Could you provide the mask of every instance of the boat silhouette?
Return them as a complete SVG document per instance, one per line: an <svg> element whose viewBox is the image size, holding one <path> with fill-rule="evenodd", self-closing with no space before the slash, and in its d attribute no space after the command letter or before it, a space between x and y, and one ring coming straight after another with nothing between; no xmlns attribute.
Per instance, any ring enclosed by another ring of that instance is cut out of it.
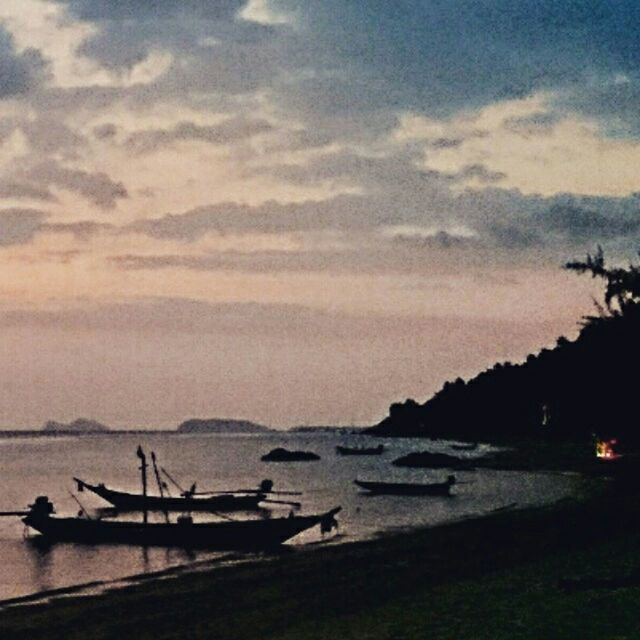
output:
<svg viewBox="0 0 640 640"><path fill-rule="evenodd" d="M354 448L338 445L336 447L336 454L347 456L348 455L361 455L365 456L370 455L381 455L384 451L384 444L379 444L378 446L369 448L363 447L352 447Z"/></svg>
<svg viewBox="0 0 640 640"><path fill-rule="evenodd" d="M450 489L456 482L455 476L449 475L446 481L438 483L421 484L415 483L381 482L353 480L355 484L371 494L382 495L415 496L451 496Z"/></svg>
<svg viewBox="0 0 640 640"><path fill-rule="evenodd" d="M37 531L49 542L70 542L90 544L120 544L228 550L257 550L275 548L302 532L319 524L323 533L328 532L337 526L335 516L342 508L337 507L320 514L275 518L271 519L235 520L196 523L190 516L181 516L174 522L121 521L93 519L86 515L74 517L58 517L47 496L38 496L25 512L5 512L0 515L22 516L24 524Z"/></svg>

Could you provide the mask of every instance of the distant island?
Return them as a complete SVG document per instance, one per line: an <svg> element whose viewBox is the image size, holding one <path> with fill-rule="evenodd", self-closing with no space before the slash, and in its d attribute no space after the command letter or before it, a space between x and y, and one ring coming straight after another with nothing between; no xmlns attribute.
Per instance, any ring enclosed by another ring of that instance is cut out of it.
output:
<svg viewBox="0 0 640 640"><path fill-rule="evenodd" d="M558 338L555 347L529 355L523 363L499 363L467 381L460 378L445 383L442 388L423 404L411 399L391 405L389 413L379 424L368 430L370 434L382 436L411 436L470 440L535 439L581 441L592 439L614 440L624 447L640 448L640 430L638 426L636 369L640 358L640 265L609 267L606 262L600 248L584 261L567 263L565 268L605 280L604 302L595 302L595 314L583 318L577 339Z"/></svg>
<svg viewBox="0 0 640 640"><path fill-rule="evenodd" d="M256 433L264 433L274 431L271 428L245 420L225 419L212 418L210 419L190 419L180 424L177 429L178 433L220 434L225 433L247 434Z"/></svg>
<svg viewBox="0 0 640 640"><path fill-rule="evenodd" d="M112 430L105 425L97 421L83 418L79 418L69 423L53 421L47 421L42 428L42 432L60 434L85 434L108 433Z"/></svg>

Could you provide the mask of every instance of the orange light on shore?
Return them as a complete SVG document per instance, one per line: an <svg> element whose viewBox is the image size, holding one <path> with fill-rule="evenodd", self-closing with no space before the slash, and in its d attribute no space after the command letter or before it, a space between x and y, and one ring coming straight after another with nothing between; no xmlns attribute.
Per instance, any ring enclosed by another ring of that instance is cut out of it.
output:
<svg viewBox="0 0 640 640"><path fill-rule="evenodd" d="M598 440L596 442L596 455L598 458L605 459L609 460L618 458L621 455L616 453L614 447L617 443L617 439L613 439L608 441Z"/></svg>

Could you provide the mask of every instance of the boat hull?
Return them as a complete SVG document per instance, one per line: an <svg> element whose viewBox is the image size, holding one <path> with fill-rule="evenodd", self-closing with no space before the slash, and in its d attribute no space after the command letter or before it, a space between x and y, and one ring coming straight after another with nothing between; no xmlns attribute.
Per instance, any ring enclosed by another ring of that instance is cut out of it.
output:
<svg viewBox="0 0 640 640"><path fill-rule="evenodd" d="M454 444L450 446L452 449L458 451L474 451L478 449L478 443L472 443L470 444L458 445Z"/></svg>
<svg viewBox="0 0 640 640"><path fill-rule="evenodd" d="M355 456L359 455L362 456L381 455L384 451L384 446L382 445L372 448L351 448L338 445L336 448L336 453L340 455L346 456L350 455Z"/></svg>
<svg viewBox="0 0 640 640"><path fill-rule="evenodd" d="M412 496L451 496L450 490L451 484L447 482L443 483L425 484L395 483L377 482L373 482L354 480L356 485L372 494L385 495Z"/></svg>
<svg viewBox="0 0 640 640"><path fill-rule="evenodd" d="M108 488L103 485L93 485L77 480L82 486L105 500L121 511L178 511L182 512L197 511L207 512L220 511L253 511L261 509L259 503L266 498L266 494L259 493L250 495L242 496L227 494L205 498L146 496L117 491Z"/></svg>
<svg viewBox="0 0 640 640"><path fill-rule="evenodd" d="M126 544L131 545L213 549L222 550L261 549L277 547L298 534L318 524L323 525L333 519L337 509L324 514L273 519L195 523L188 519L174 523L152 523L107 521L78 518L62 518L32 514L25 517L23 522L52 542L71 542L89 544Z"/></svg>

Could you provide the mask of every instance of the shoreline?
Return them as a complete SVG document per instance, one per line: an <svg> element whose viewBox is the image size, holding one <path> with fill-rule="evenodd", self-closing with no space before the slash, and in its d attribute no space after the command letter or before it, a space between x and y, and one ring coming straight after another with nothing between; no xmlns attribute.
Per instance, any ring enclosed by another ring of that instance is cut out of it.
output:
<svg viewBox="0 0 640 640"><path fill-rule="evenodd" d="M284 545L279 553L258 553L247 555L240 552L226 552L224 556L193 561L147 572L140 572L110 579L102 579L53 588L10 598L0 599L0 614L8 608L29 605L48 605L60 598L89 598L103 595L112 591L124 589L142 583L173 578L181 575L205 571L214 571L230 566L235 566L245 563L260 563L272 558L288 554L303 553L321 547L353 545L421 532L452 524L485 518L493 515L518 509L518 503L513 502L483 513L464 516L449 521L428 526L410 527L387 531L381 531L368 537L342 540L344 534L335 534L331 537L299 545ZM537 507L525 506L519 510L534 510L555 504L551 503Z"/></svg>
<svg viewBox="0 0 640 640"><path fill-rule="evenodd" d="M205 559L177 565L169 566L165 568L147 572L141 572L111 579L97 580L60 587L0 600L0 614L9 608L30 605L40 606L50 604L60 598L70 597L79 598L100 596L106 593L149 581L168 579L187 573L210 570L214 570L219 567L242 563L250 560L234 552L230 552L224 557Z"/></svg>
<svg viewBox="0 0 640 640"><path fill-rule="evenodd" d="M640 624L632 620L610 621L606 608L592 606L593 598L605 598L609 604L628 599L635 608L640 604L640 581L628 567L640 566L640 499L631 458L623 465L594 465L586 447L569 460L564 447L523 447L500 455L503 463L529 471L580 474L581 482L573 496L548 505L505 508L433 526L382 533L374 538L337 543L325 542L283 549L278 555L230 560L208 559L147 574L82 585L85 590L98 586L99 593L74 593L74 588L57 590L48 601L45 593L0 608L0 636L5 640L16 638L44 639L123 638L208 638L242 640L269 638L287 640L346 638L381 640L437 638L461 640L531 638L609 638L604 628L634 628L636 636L617 634L615 638L640 637ZM579 588L571 595L557 586L567 578L567 584L581 585L581 575L605 585L612 570L616 580L629 588L595 593ZM569 632L558 634L552 624L562 625L568 606L580 609ZM485 633L476 626L490 609L493 628ZM529 621L527 629L512 626L518 616ZM603 481L603 470L614 477ZM551 612L542 616L538 608Z"/></svg>
<svg viewBox="0 0 640 640"><path fill-rule="evenodd" d="M594 597L591 593L564 594L557 586L572 562L588 574L598 574L599 562L590 558L604 556L628 568L630 556L640 564L637 499L586 480L587 497L564 500L549 506L505 511L447 524L345 544L302 547L273 557L184 572L168 580L151 578L94 596L58 598L47 604L27 604L0 610L0 628L3 638L83 638L82 628L94 638L128 637L129 632L143 638L323 638L440 638L497 638L501 635L473 635L472 612L462 615L457 609L447 610L444 604L455 595L475 591L475 601L462 600L466 608L489 606L480 601L493 593L483 585L512 580L528 589L528 576L537 576L532 583L549 582L537 597L583 604ZM539 637L578 637L578 627L571 628L574 635L545 635L539 631L545 620L535 617ZM640 589L630 588L622 596L640 599ZM504 585L499 590L500 598L514 599ZM461 631L449 636L445 631L454 622ZM600 612L596 624L606 624L606 612ZM494 623L509 623L504 617L495 617ZM442 607L436 619L429 612ZM585 634L584 638L611 637ZM513 634L507 637L537 637ZM460 629L471 624L467 633Z"/></svg>

